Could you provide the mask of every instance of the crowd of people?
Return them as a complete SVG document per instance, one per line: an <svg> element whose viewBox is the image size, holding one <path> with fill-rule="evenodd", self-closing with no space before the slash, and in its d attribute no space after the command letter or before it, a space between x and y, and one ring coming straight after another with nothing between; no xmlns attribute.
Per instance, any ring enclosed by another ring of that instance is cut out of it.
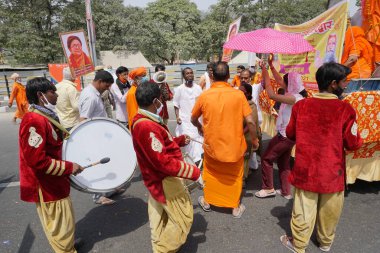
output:
<svg viewBox="0 0 380 253"><path fill-rule="evenodd" d="M106 111L107 105L115 104L115 119L131 131L134 147L144 183L149 192L148 208L153 252L176 252L185 242L193 221L193 208L190 195L185 184L185 180L195 181L197 186L203 190L203 195L198 198L198 203L205 212L211 212L215 206L230 209L233 218L241 218L247 208L242 202L242 190L251 169L258 169L257 152L261 158L262 180L261 189L254 194L258 198L267 198L279 195L287 199L294 199L290 224L292 235L280 237L282 244L293 252L305 252L312 232L317 222L317 237L322 251L329 251L334 240L335 230L342 212L345 171L345 150L356 150L362 143L356 123L356 113L352 107L338 98L347 84L347 77L351 72L350 68L336 63L324 63L315 74L320 92L308 98L300 74L293 72L281 76L276 70L270 57L267 63L260 61L261 74L239 65L238 73L229 84L230 70L227 62L208 63L206 72L196 84L193 69L187 67L182 70L183 83L172 91L166 81L165 65L157 65L152 80L147 77L147 70L143 67L130 70L122 65L116 69L116 76L103 69L98 69L92 82L79 93L69 68L63 69L63 81L55 85L45 78L32 78L23 89L29 105L29 111L19 108L24 115L19 131L20 161L20 187L22 200L36 203L39 217L50 244L55 252L76 252L74 240L75 223L70 195L69 175L77 175L83 171L83 167L75 163L62 160L62 143L69 132L82 121L96 117L114 117ZM258 95L265 90L270 98L277 102L278 115L276 128L277 134L271 139L267 148L263 150L260 126L262 118ZM125 189L121 188L109 193L97 193L93 195L94 203L102 205L114 204L111 195L123 193ZM173 101L176 126L173 134L168 127L168 102ZM273 181L273 162L278 164L280 183L277 191ZM270 79L269 70L283 91L279 92L273 89ZM291 149L297 145L294 167L290 167ZM325 154L324 159L319 159L319 153ZM336 117L335 111L341 112L340 117ZM188 156L192 163L183 157ZM295 188L292 194L291 185Z"/></svg>

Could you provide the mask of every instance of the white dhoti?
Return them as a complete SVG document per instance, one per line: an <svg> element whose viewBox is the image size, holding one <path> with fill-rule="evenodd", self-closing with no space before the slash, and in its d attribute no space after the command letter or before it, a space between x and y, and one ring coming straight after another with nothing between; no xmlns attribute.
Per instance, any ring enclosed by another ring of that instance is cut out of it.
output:
<svg viewBox="0 0 380 253"><path fill-rule="evenodd" d="M192 123L188 122L182 122L181 126L177 124L176 131L176 136L179 136L185 134L190 136L190 137L199 142L191 141L189 144L182 148L183 153L187 154L194 162L197 162L201 160L201 157L204 151L203 150L202 144L204 140L202 136L199 135L197 128L192 125Z"/></svg>

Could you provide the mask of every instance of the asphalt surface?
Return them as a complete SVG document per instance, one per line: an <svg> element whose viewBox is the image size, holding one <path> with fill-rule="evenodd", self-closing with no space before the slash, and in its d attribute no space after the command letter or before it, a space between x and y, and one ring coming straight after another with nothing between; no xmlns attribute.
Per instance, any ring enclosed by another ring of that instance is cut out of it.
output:
<svg viewBox="0 0 380 253"><path fill-rule="evenodd" d="M206 214L197 204L197 198L203 193L198 190L192 193L194 209L194 222L186 243L181 249L180 253L205 252L226 252L283 253L290 252L280 244L279 237L290 230L289 224L292 205L292 201L287 200L279 196L269 199L258 199L254 197L254 192L260 189L261 170L251 173L242 201L248 207L241 219L233 219L229 210L216 209ZM147 191L142 182L140 174L137 170L126 192L113 198L118 201L113 206L103 206L95 205L92 201L91 195L72 189L71 193L76 219L76 235L86 242L77 252L102 252L106 253L131 252L151 252L150 233L147 211ZM1 210L0 221L0 252L19 252L48 253L52 251L44 234L34 204L22 202L19 198L18 175L18 131L19 125L11 123L12 113L0 113L0 206ZM380 201L379 197L380 183L370 183L359 181L351 187L345 201L343 213L337 229L336 237L331 252L353 252L376 253L380 252ZM320 251L316 244L316 237L313 235L307 252L315 253ZM168 125L173 132L176 123L171 121ZM278 177L276 169L275 174L275 184L278 188Z"/></svg>

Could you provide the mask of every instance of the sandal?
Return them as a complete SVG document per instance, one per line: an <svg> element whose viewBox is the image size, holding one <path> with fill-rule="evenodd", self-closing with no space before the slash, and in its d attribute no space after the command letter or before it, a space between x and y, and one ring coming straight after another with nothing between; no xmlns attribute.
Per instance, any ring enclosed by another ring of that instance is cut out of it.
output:
<svg viewBox="0 0 380 253"><path fill-rule="evenodd" d="M289 200L293 199L293 196L291 194L287 195L283 195L281 189L277 189L279 190L276 190L276 193L280 195L286 199Z"/></svg>
<svg viewBox="0 0 380 253"><path fill-rule="evenodd" d="M106 197L102 196L94 203L101 205L110 205L115 203L115 201Z"/></svg>
<svg viewBox="0 0 380 253"><path fill-rule="evenodd" d="M125 192L127 190L124 188L118 188L115 190L115 194L121 194Z"/></svg>
<svg viewBox="0 0 380 253"><path fill-rule="evenodd" d="M233 218L240 219L244 212L245 212L246 208L244 204L240 204L238 208L238 213L236 214L232 213L233 217Z"/></svg>
<svg viewBox="0 0 380 253"><path fill-rule="evenodd" d="M286 236L288 235L282 235L280 238L281 243L287 248L294 253L297 253L292 242L293 238L291 237Z"/></svg>
<svg viewBox="0 0 380 253"><path fill-rule="evenodd" d="M211 211L211 207L208 203L206 204L204 200L204 196L200 196L198 199L198 202L201 207L205 212L209 212Z"/></svg>
<svg viewBox="0 0 380 253"><path fill-rule="evenodd" d="M276 195L276 191L270 192L269 193L265 190L263 189L255 193L255 196L259 198L266 198L275 197Z"/></svg>

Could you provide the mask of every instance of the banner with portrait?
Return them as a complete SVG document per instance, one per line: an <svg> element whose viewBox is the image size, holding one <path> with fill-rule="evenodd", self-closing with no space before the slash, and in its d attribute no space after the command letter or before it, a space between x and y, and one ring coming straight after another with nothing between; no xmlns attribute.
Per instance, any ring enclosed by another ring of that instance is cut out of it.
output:
<svg viewBox="0 0 380 253"><path fill-rule="evenodd" d="M238 19L234 21L230 24L229 29L227 35L226 42L236 35L237 35L239 30L241 21L241 17L238 18ZM228 62L231 60L232 56L234 50L230 49L225 49L224 47L223 52L222 61L227 62Z"/></svg>
<svg viewBox="0 0 380 253"><path fill-rule="evenodd" d="M74 77L78 77L94 71L94 66L92 60L90 56L89 49L85 35L83 30L78 30L80 31L76 31L61 33L59 34L66 58L70 68L71 72Z"/></svg>
<svg viewBox="0 0 380 253"><path fill-rule="evenodd" d="M315 51L306 54L292 55L279 55L280 69L280 73L286 73L290 71L295 71L301 73L306 88L308 89L319 90L315 78L315 74L317 70L323 63L332 61L339 63L343 52L343 47L347 23L348 5L348 1L342 1L310 21L296 26L289 26L276 23L274 29L285 32L302 34L315 49Z"/></svg>

